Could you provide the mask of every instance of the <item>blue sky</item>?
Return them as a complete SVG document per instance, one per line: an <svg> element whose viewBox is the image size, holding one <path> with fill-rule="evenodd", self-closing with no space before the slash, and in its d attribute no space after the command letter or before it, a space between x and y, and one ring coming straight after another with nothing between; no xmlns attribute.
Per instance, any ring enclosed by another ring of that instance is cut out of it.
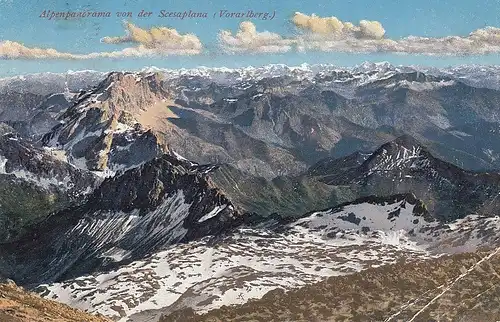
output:
<svg viewBox="0 0 500 322"><path fill-rule="evenodd" d="M402 0L325 0L310 2L294 0L283 1L257 0L215 0L211 1L189 0L176 1L168 0L118 0L96 1L53 0L44 2L38 1L0 0L0 42L11 41L30 48L51 48L59 52L74 55L118 51L128 47L141 46L141 43L124 40L107 43L100 41L104 37L122 37L126 35L124 19L115 15L117 11L131 11L135 17L125 19L145 31L154 26L162 26L175 29L181 36L189 33L194 35L203 46L199 53L187 55L183 54L84 59L21 57L0 54L0 74L9 75L48 71L58 71L86 69L108 70L139 69L146 66L173 68L204 66L218 66L237 67L275 63L294 65L305 63L330 63L342 66L359 64L365 61L388 61L394 64L410 64L440 66L474 63L479 64L500 64L500 55L495 49L497 38L485 45L493 49L486 53L468 52L450 56L447 52L429 55L411 51L407 52L376 51L357 53L354 49L336 51L336 43L324 49L316 43L310 48L301 51L293 49L276 52L261 51L253 44L249 47L233 47L239 52L227 53L222 49L218 37L219 30L229 30L234 38L240 22L251 21L257 30L256 37L267 36L261 32L268 31L287 41L297 34L297 25L291 22L294 12L323 17L336 17L343 22L351 22L356 26L362 19L379 21L385 31L383 38L396 40L410 36L428 37L438 39L449 36L467 37L472 31L488 27L500 27L500 0L467 1L461 0L450 1L422 0L418 1ZM110 18L46 19L38 17L44 10L63 11L108 11L113 14ZM252 11L276 13L274 19L268 20L237 18L213 18L221 9L233 12ZM160 10L175 12L189 10L208 13L208 18L158 18ZM154 12L150 18L139 18L135 16L141 9ZM353 39L362 43L364 39Z"/></svg>

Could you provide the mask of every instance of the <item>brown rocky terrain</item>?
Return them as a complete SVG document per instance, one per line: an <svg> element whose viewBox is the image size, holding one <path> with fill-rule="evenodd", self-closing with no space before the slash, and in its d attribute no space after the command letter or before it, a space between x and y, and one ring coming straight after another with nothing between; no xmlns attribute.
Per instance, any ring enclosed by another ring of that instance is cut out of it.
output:
<svg viewBox="0 0 500 322"><path fill-rule="evenodd" d="M34 293L28 292L12 283L0 284L0 321L5 322L106 322L110 320L101 316L96 316L71 308L66 305L50 300L43 299Z"/></svg>
<svg viewBox="0 0 500 322"><path fill-rule="evenodd" d="M498 270L500 263L499 249L487 252L467 253L445 256L433 260L402 261L397 264L370 269L349 276L331 277L325 281L286 293L282 290L274 290L266 294L262 299L250 301L243 305L232 307L225 306L202 315L198 315L191 310L178 311L162 318L160 322L217 321L396 321L458 321L479 322L498 321L500 317L500 277Z"/></svg>

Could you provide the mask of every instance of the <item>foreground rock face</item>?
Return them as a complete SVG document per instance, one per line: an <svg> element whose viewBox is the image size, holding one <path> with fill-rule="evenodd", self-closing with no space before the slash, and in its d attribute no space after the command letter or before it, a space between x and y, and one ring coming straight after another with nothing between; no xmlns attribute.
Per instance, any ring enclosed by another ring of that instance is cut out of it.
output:
<svg viewBox="0 0 500 322"><path fill-rule="evenodd" d="M100 316L95 316L69 307L63 304L53 301L40 298L38 295L28 292L12 283L0 284L0 321L11 322L102 322L109 322L110 320Z"/></svg>
<svg viewBox="0 0 500 322"><path fill-rule="evenodd" d="M392 265L371 269L348 276L332 277L323 282L285 293L282 289L271 291L259 300L250 301L243 305L235 307L223 307L203 315L197 315L191 310L180 311L160 319L161 322L218 321L386 321L456 321L483 322L498 321L500 317L500 293L499 276L495 269L500 265L500 255L498 249L489 252L467 253L422 261L408 260Z"/></svg>

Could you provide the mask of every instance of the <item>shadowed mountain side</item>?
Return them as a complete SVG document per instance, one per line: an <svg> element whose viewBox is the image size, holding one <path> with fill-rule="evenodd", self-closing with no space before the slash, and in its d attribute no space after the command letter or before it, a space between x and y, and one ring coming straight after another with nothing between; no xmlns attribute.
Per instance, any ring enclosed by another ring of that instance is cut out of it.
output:
<svg viewBox="0 0 500 322"><path fill-rule="evenodd" d="M337 204L355 197L356 196L341 187L337 187L325 184L314 177L304 176L283 176L270 180L260 177L253 176L239 170L229 165L222 165L215 171L210 174L210 177L233 202L238 207L249 213L254 213L265 217L275 214L282 216L298 216L315 209L320 209Z"/></svg>
<svg viewBox="0 0 500 322"><path fill-rule="evenodd" d="M231 202L203 173L211 169L193 167L188 163L166 154L115 177L105 179L98 189L91 193L83 204L55 213L39 224L30 227L29 231L15 242L3 245L0 249L0 273L23 285L73 277L104 268L113 268L122 263L136 260L163 247L212 234L216 235L242 223L241 214L235 211Z"/></svg>
<svg viewBox="0 0 500 322"><path fill-rule="evenodd" d="M99 178L89 171L78 169L67 163L63 156L35 146L30 142L21 138L18 134L10 132L8 127L3 126L5 134L0 133L0 244L15 240L25 233L26 226L35 224L41 221L53 213L81 203L85 200L85 198L100 182Z"/></svg>

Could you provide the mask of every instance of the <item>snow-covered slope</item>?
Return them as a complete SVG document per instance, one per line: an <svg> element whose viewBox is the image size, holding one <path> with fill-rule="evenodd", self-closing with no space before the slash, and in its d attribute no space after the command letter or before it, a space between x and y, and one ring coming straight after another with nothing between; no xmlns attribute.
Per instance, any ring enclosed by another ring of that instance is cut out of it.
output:
<svg viewBox="0 0 500 322"><path fill-rule="evenodd" d="M349 274L372 267L393 263L402 258L427 258L441 254L445 243L454 242L455 246L467 244L470 250L476 247L495 244L500 227L500 220L496 217L487 219L469 218L446 225L440 225L428 217L420 202L410 195L401 195L390 198L367 198L358 202L330 210L317 212L283 226L269 223L258 228L242 228L228 235L206 238L181 245L176 245L156 253L152 256L107 273L98 273L59 283L41 286L38 290L43 296L92 312L98 312L121 321L154 321L161 314L188 307L201 312L227 305L242 303L251 298L258 298L274 288L296 288L332 276ZM462 230L468 230L473 243L458 239ZM480 232L488 228L491 233L488 238Z"/></svg>
<svg viewBox="0 0 500 322"><path fill-rule="evenodd" d="M299 225L315 231L325 237L327 236L343 234L347 231L360 231L366 233L372 231L397 232L411 241L417 249L424 249L433 254L451 253L469 251L474 251L481 247L491 247L500 244L500 217L472 214L448 223L444 223L430 216L424 203L410 195L395 195L393 199L380 197L370 197L362 198L354 203L324 211L316 212L295 222L294 225ZM393 241L397 243L402 240L397 238Z"/></svg>

